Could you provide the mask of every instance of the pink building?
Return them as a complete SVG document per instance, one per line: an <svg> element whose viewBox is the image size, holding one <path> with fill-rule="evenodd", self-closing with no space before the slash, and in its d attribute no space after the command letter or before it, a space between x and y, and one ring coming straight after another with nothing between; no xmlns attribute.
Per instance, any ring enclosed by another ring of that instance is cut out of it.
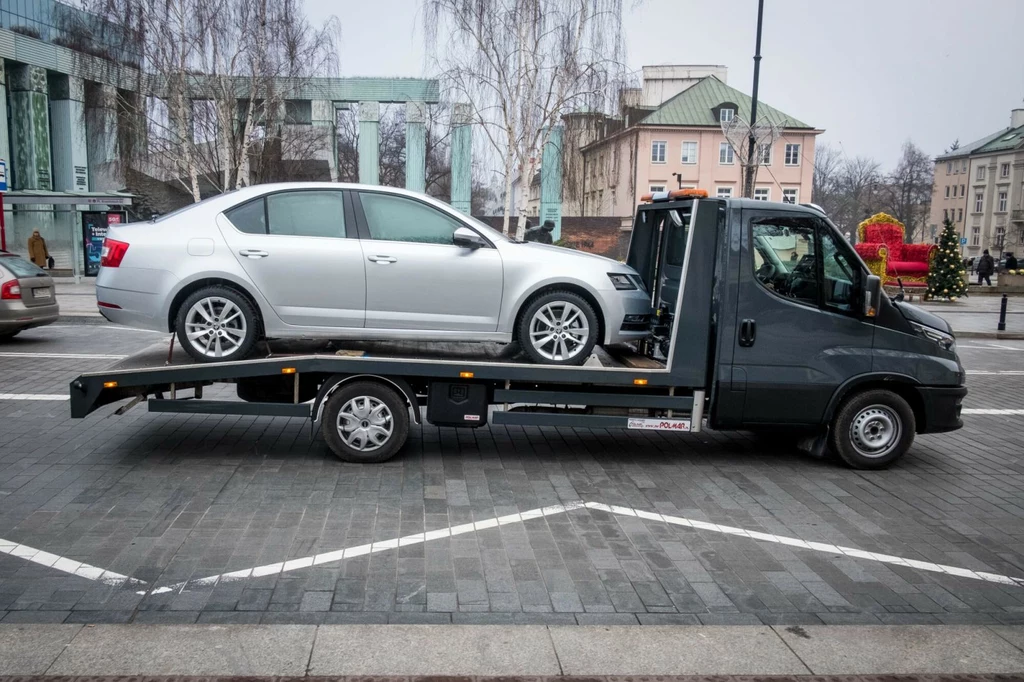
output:
<svg viewBox="0 0 1024 682"><path fill-rule="evenodd" d="M727 85L715 75L700 78L656 107L625 107L621 120L608 119L594 141L583 147L582 214L600 216L630 216L643 194L682 187L704 188L713 196L741 196L741 164L722 131L721 122L738 115L749 121L751 100L747 95ZM811 201L815 138L823 132L759 101L758 119L766 118L780 127L782 133L778 141L762 150L763 158L756 177L754 199L798 203Z"/></svg>

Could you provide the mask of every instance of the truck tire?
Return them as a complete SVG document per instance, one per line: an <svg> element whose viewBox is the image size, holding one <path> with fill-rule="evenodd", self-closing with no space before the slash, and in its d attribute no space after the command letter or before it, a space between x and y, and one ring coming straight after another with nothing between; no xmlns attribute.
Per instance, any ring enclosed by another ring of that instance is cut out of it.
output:
<svg viewBox="0 0 1024 682"><path fill-rule="evenodd" d="M213 285L199 290L187 297L178 310L175 322L175 328L180 344L191 357L200 362L218 362L240 360L245 358L251 353L259 334L259 326L255 310L247 298L232 288L219 285Z"/></svg>
<svg viewBox="0 0 1024 682"><path fill-rule="evenodd" d="M537 297L529 302L520 318L517 333L517 340L532 361L541 364L568 365L581 365L587 360L597 341L599 330L597 316L592 306L580 295L567 291L554 291Z"/></svg>
<svg viewBox="0 0 1024 682"><path fill-rule="evenodd" d="M358 463L374 463L386 461L395 455L407 440L409 425L409 413L404 397L387 385L370 381L361 381L344 385L327 398L321 422L321 432L327 444L337 457L344 461Z"/></svg>
<svg viewBox="0 0 1024 682"><path fill-rule="evenodd" d="M848 466L858 469L880 469L886 467L905 454L912 444L916 431L916 419L913 411L905 399L893 391L878 389L855 394L845 400L833 419L830 438L832 449Z"/></svg>

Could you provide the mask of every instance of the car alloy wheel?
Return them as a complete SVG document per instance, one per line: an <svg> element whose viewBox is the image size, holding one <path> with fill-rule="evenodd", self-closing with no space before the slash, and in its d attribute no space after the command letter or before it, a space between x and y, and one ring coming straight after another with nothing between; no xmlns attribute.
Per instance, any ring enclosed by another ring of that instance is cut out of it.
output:
<svg viewBox="0 0 1024 682"><path fill-rule="evenodd" d="M247 325L245 317L241 309L228 299L216 296L210 296L196 301L187 312L185 318L185 335L193 349L200 354L212 358L225 358L233 356L243 344L247 335Z"/></svg>
<svg viewBox="0 0 1024 682"><path fill-rule="evenodd" d="M529 342L538 355L548 360L559 362L569 360L577 356L587 345L590 335L587 317L579 307L568 301L553 301L535 311L529 326Z"/></svg>
<svg viewBox="0 0 1024 682"><path fill-rule="evenodd" d="M361 452L370 452L385 446L393 434L394 422L391 411L383 401L373 396L362 395L352 398L341 407L336 421L336 425L340 438L348 447Z"/></svg>

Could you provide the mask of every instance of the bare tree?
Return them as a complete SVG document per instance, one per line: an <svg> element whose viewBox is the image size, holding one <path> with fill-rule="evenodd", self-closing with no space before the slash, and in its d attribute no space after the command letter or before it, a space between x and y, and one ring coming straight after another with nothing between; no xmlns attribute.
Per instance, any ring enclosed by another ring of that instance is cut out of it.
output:
<svg viewBox="0 0 1024 682"><path fill-rule="evenodd" d="M905 224L907 242L916 242L931 236L924 234L930 208L930 203L933 183L934 163L931 158L909 140L903 144L900 158L894 170L884 178L880 188L882 208Z"/></svg>
<svg viewBox="0 0 1024 682"><path fill-rule="evenodd" d="M554 126L559 124L564 113L587 107L597 111L607 109L612 92L610 84L619 80L623 59L622 0L424 0L430 51L439 62L451 98L470 102L474 121L479 124L493 150L501 159L505 181L504 232L508 232L513 199L512 186L516 174L523 179L516 202L519 218L516 235L520 239L524 234L529 185L540 164L540 156Z"/></svg>
<svg viewBox="0 0 1024 682"><path fill-rule="evenodd" d="M815 152L812 186L812 196L811 201L822 207L826 214L830 216L837 216L841 198L843 165L842 152L837 149L823 144L816 147Z"/></svg>

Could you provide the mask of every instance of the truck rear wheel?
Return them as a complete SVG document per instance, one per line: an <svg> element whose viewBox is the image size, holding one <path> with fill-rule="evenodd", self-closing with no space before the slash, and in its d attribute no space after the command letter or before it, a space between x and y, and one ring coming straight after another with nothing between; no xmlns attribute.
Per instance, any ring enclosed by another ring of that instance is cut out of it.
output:
<svg viewBox="0 0 1024 682"><path fill-rule="evenodd" d="M834 417L830 437L832 449L849 466L859 469L880 469L886 467L905 454L912 444L916 431L916 421L913 411L905 399L890 390L869 390L852 396L844 402Z"/></svg>
<svg viewBox="0 0 1024 682"><path fill-rule="evenodd" d="M322 435L334 454L344 461L359 463L373 463L386 461L396 454L406 441L409 427L409 413L404 398L393 389L381 383L362 381L342 386L327 399L321 423Z"/></svg>

